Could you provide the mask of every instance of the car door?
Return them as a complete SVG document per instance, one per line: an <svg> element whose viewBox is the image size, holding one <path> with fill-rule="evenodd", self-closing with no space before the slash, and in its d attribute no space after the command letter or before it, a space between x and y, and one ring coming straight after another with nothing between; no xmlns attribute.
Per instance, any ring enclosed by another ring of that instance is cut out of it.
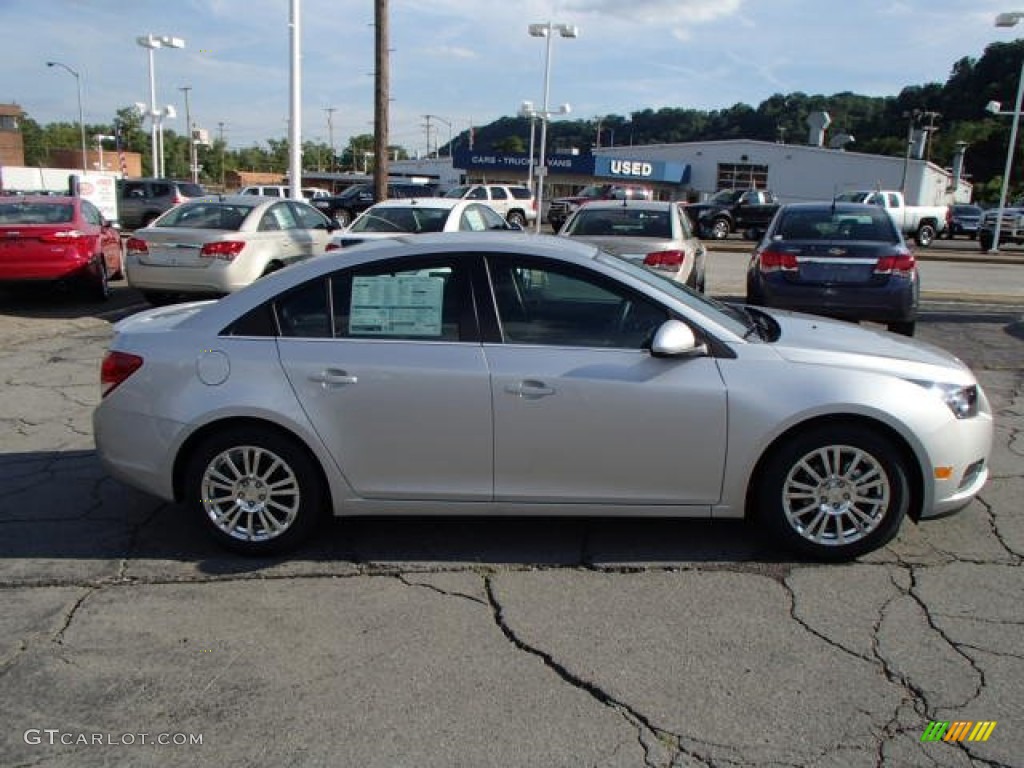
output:
<svg viewBox="0 0 1024 768"><path fill-rule="evenodd" d="M294 232L302 257L308 257L325 253L332 233L328 228L329 223L325 217L310 205L294 201L287 204L291 207L298 232Z"/></svg>
<svg viewBox="0 0 1024 768"><path fill-rule="evenodd" d="M348 268L304 285L277 300L275 307L281 329L279 341L280 360L305 413L356 494L364 498L414 500L490 501L493 488L491 397L489 376L480 343L468 281L468 261L444 256L400 260Z"/></svg>
<svg viewBox="0 0 1024 768"><path fill-rule="evenodd" d="M103 254L104 261L109 275L119 275L122 270L122 257L120 233L105 220L101 212L87 200L81 200L82 217L95 229L95 235L97 239L97 251Z"/></svg>
<svg viewBox="0 0 1024 768"><path fill-rule="evenodd" d="M502 255L487 260L503 343L485 343L484 350L491 371L494 406L495 501L649 505L709 505L719 500L725 458L727 415L726 391L714 358L657 359L645 348L657 327L670 316L666 308L594 272L535 259Z"/></svg>

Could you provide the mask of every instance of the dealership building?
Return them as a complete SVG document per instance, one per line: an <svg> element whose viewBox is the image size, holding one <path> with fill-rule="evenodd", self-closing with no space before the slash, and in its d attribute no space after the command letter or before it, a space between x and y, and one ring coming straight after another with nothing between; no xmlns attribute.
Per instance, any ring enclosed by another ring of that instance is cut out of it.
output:
<svg viewBox="0 0 1024 768"><path fill-rule="evenodd" d="M642 183L653 186L661 199L703 200L718 190L755 187L771 190L784 202L830 199L841 192L859 189L903 189L909 205L939 205L971 201L972 187L964 178L964 148L960 148L949 170L926 160L923 141L915 141L906 157L893 157L848 151L849 137L835 149L811 135L809 144L788 144L739 139L733 140L595 148L591 154L549 154L544 199L571 194L586 184L616 182ZM446 186L470 182L526 183L532 167L527 153L502 153L484 150L461 150L448 157L393 162L390 166L391 176L421 178Z"/></svg>

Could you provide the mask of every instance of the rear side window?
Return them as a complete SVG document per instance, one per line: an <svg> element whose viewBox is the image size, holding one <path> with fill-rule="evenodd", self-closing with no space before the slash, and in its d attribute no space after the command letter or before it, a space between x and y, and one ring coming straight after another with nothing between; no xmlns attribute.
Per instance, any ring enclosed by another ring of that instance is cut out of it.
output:
<svg viewBox="0 0 1024 768"><path fill-rule="evenodd" d="M525 187L511 187L510 190L513 198L520 200L529 200L532 196L531 191Z"/></svg>
<svg viewBox="0 0 1024 768"><path fill-rule="evenodd" d="M177 186L180 194L186 197L200 197L206 194L204 189L200 185L188 183L179 183Z"/></svg>
<svg viewBox="0 0 1024 768"><path fill-rule="evenodd" d="M490 187L491 198L495 200L504 200L509 198L508 194L504 188L500 187Z"/></svg>

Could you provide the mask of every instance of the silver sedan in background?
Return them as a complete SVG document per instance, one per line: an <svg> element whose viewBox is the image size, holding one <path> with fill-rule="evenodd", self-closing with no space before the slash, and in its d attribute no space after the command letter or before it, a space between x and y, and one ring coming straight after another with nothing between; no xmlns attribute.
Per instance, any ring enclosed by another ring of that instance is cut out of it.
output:
<svg viewBox="0 0 1024 768"><path fill-rule="evenodd" d="M260 277L294 262L326 252L331 233L339 226L306 202L249 195L204 197L183 204L165 213L145 228L136 230L126 243L125 271L129 284L141 291L152 304L163 304L181 295L224 295L241 289Z"/></svg>
<svg viewBox="0 0 1024 768"><path fill-rule="evenodd" d="M638 262L696 290L704 292L706 282L706 249L693 232L688 218L678 203L653 201L620 200L591 202L576 209L560 230L558 235L588 242L607 252Z"/></svg>
<svg viewBox="0 0 1024 768"><path fill-rule="evenodd" d="M311 533L321 515L464 514L674 516L755 519L789 549L824 560L850 559L881 546L895 535L905 516L918 519L955 510L969 503L986 482L994 422L989 403L972 372L952 354L912 339L825 318L720 304L638 265L566 238L493 233L402 236L306 261L218 301L149 310L121 321L101 368L102 400L93 417L98 454L111 473L130 484L195 511L221 543L244 553L259 554L291 548Z"/></svg>

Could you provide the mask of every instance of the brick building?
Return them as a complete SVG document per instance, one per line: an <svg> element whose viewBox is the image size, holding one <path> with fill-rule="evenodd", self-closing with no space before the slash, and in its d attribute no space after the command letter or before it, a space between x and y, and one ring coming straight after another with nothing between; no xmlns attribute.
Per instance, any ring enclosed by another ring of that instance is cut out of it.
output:
<svg viewBox="0 0 1024 768"><path fill-rule="evenodd" d="M0 104L0 165L21 166L25 165L24 146L19 123L24 113L18 104Z"/></svg>

